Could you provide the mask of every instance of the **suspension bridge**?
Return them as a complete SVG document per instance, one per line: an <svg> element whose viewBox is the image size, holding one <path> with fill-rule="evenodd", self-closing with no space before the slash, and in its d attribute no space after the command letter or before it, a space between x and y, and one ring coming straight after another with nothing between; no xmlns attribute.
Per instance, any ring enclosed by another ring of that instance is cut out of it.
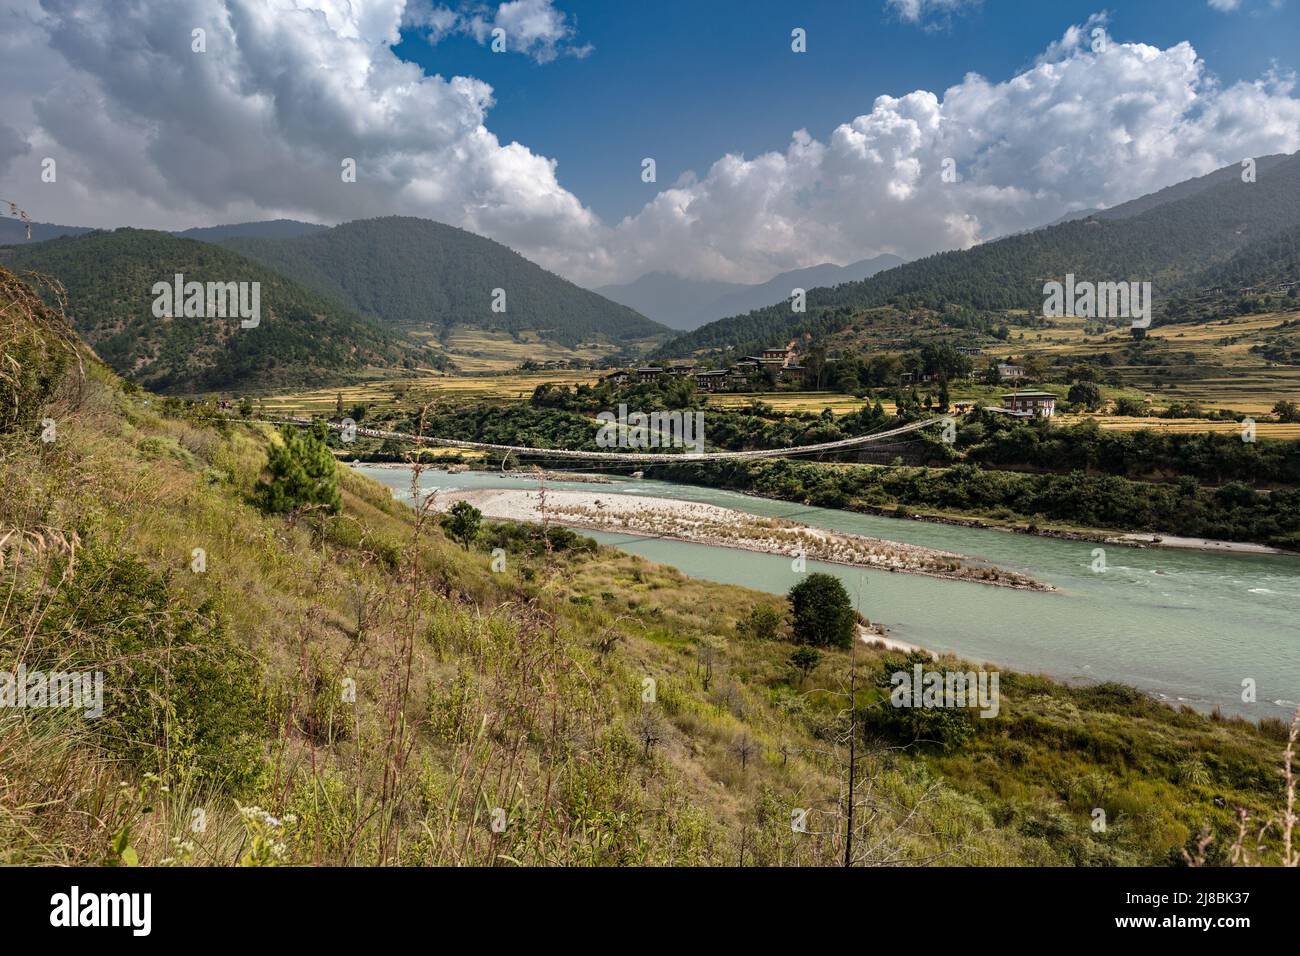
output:
<svg viewBox="0 0 1300 956"><path fill-rule="evenodd" d="M827 442L773 449L704 453L593 452L584 450L539 448L442 438L325 422L330 431L351 432L358 436L412 443L429 446L492 452L517 457L543 457L627 464L699 463L705 462L789 457L839 451L908 434L949 420L945 415L907 424L891 430ZM295 417L261 419L272 423L308 427L315 424L317 420Z"/></svg>

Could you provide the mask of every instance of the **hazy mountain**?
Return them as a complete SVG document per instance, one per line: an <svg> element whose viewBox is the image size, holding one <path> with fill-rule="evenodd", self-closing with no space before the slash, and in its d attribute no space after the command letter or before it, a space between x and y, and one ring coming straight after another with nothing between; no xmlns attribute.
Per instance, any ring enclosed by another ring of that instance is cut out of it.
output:
<svg viewBox="0 0 1300 956"><path fill-rule="evenodd" d="M893 303L902 308L956 304L982 310L1041 309L1043 283L1070 273L1089 281L1151 281L1156 304L1196 284L1198 274L1224 263L1246 246L1300 225L1300 153L1282 157L1266 157L1257 164L1258 181L1244 184L1237 164L1089 217L989 242L966 250L936 254L881 273L863 281L809 291L805 315L793 315L785 303L716 321L678 338L660 352L682 355L701 349L751 348L791 339L795 333L838 322L856 310Z"/></svg>
<svg viewBox="0 0 1300 956"><path fill-rule="evenodd" d="M675 329L692 329L725 313L715 313L709 308L710 304L728 294L742 292L751 287L744 284L713 280L693 279L666 272L658 271L644 274L632 282L598 287L592 290L605 297L634 309L656 321Z"/></svg>
<svg viewBox="0 0 1300 956"><path fill-rule="evenodd" d="M621 344L667 335L669 330L635 311L550 273L503 245L461 229L418 218L390 217L355 221L292 239L230 238L222 244L392 327L444 334L459 326L510 332L534 331L567 347L601 338ZM504 311L493 311L497 289L504 290Z"/></svg>
<svg viewBox="0 0 1300 956"><path fill-rule="evenodd" d="M287 239L316 233L328 229L328 226L287 219L278 219L266 221L249 222L205 227L195 227L174 233L181 237L210 242L218 242L225 239L239 237L250 237L272 239Z"/></svg>
<svg viewBox="0 0 1300 956"><path fill-rule="evenodd" d="M651 272L627 284L598 287L595 291L615 301L636 309L651 318L673 328L689 330L719 318L771 305L788 298L794 288L808 289L864 279L881 271L902 264L904 260L890 253L842 266L829 263L781 273L764 283L747 284L691 279L664 272Z"/></svg>
<svg viewBox="0 0 1300 956"><path fill-rule="evenodd" d="M192 228L171 233L180 237L212 242L239 236L252 236L266 238L290 238L315 232L329 228L321 225L285 219ZM31 242L38 242L66 235L79 235L94 231L93 227L69 226L46 223L33 223ZM2 218L0 222L0 244L14 244L26 242L26 228L18 219Z"/></svg>
<svg viewBox="0 0 1300 956"><path fill-rule="evenodd" d="M373 366L414 365L415 348L362 316L224 247L149 230L121 229L0 248L0 261L15 271L33 270L56 277L66 288L70 319L80 334L115 371L159 392L252 391L276 387L340 383ZM155 317L153 285L180 272L188 282L260 282L260 323L254 328L241 328L240 318Z"/></svg>
<svg viewBox="0 0 1300 956"><path fill-rule="evenodd" d="M38 242L66 235L78 235L93 231L90 227L70 226L33 222L31 242ZM22 243L27 242L26 226L19 219L9 218L0 218L0 244Z"/></svg>

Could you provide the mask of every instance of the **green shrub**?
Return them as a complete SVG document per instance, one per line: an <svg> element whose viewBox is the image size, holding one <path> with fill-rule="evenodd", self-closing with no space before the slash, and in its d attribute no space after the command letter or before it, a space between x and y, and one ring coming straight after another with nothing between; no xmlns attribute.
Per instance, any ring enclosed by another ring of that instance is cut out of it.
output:
<svg viewBox="0 0 1300 956"><path fill-rule="evenodd" d="M815 571L791 588L788 596L792 613L792 628L795 642L815 645L849 647L852 643L857 620L850 599L839 577Z"/></svg>
<svg viewBox="0 0 1300 956"><path fill-rule="evenodd" d="M784 622L784 617L775 607L766 603L753 605L747 617L737 623L737 630L741 637L757 640L777 640Z"/></svg>
<svg viewBox="0 0 1300 956"><path fill-rule="evenodd" d="M76 573L61 586L41 624L45 642L31 668L104 672L104 713L86 724L104 746L144 772L155 772L168 781L191 776L240 793L255 787L262 771L260 666L227 636L223 617L213 600L192 606L173 591L167 579L133 556L119 556L100 546L80 555Z"/></svg>
<svg viewBox="0 0 1300 956"><path fill-rule="evenodd" d="M482 512L464 500L455 503L441 518L440 523L449 536L467 549L478 535L482 518Z"/></svg>
<svg viewBox="0 0 1300 956"><path fill-rule="evenodd" d="M268 513L278 514L318 507L331 514L337 512L341 506L336 463L326 444L327 429L318 422L310 431L300 432L286 425L281 432L282 443L272 448L268 456L269 477L258 483L256 499L260 507Z"/></svg>

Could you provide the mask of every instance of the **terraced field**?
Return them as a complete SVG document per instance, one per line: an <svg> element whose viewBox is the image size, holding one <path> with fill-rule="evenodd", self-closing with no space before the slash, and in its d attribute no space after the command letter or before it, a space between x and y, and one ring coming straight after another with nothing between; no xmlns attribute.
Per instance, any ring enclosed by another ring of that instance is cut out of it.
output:
<svg viewBox="0 0 1300 956"><path fill-rule="evenodd" d="M1243 427L1235 421L1212 422L1199 419L1165 419L1149 417L1132 417L1097 415L1092 416L1060 415L1054 420L1064 425L1078 424L1089 418L1096 421L1102 429L1124 431L1150 430L1184 432L1210 432L1239 434ZM1300 439L1300 423L1256 422L1256 437L1287 440Z"/></svg>
<svg viewBox="0 0 1300 956"><path fill-rule="evenodd" d="M1194 361L1166 366L1115 364L1125 384L1153 395L1156 404L1196 400L1212 408L1225 408L1250 414L1266 414L1278 400L1300 401L1300 366L1273 364L1250 349L1274 334L1296 334L1281 327L1300 318L1300 312L1281 312L1252 315L1232 315L1200 323L1164 326L1153 329L1147 336L1175 353L1186 353ZM998 344L985 351L1000 358L1032 352L1052 359L1113 354L1118 358L1132 340L1125 328L1089 336L1084 333L1084 319L1066 318L1053 321L1051 328L1026 332L1024 340Z"/></svg>
<svg viewBox="0 0 1300 956"><path fill-rule="evenodd" d="M780 412L791 412L808 411L820 413L824 408L829 408L837 415L858 411L867 401L842 393L812 392L772 392L768 393L743 393L713 394L708 397L708 404L729 408L744 408L754 401L759 401ZM886 411L892 413L893 403L886 403Z"/></svg>
<svg viewBox="0 0 1300 956"><path fill-rule="evenodd" d="M264 405L269 412L284 413L329 413L335 410L337 397L341 394L345 409L357 403L385 405L426 395L431 397L462 398L469 400L501 399L516 400L527 399L538 385L548 382L571 385L596 382L600 373L588 371L568 372L537 372L496 375L449 375L433 372L414 378L374 382L344 388L322 389L267 398Z"/></svg>
<svg viewBox="0 0 1300 956"><path fill-rule="evenodd" d="M465 328L454 331L440 349L465 373L509 372L528 359L540 362L573 360L598 361L620 350L618 346L604 342L594 342L572 349L545 340L535 332L524 332L516 339L507 333Z"/></svg>

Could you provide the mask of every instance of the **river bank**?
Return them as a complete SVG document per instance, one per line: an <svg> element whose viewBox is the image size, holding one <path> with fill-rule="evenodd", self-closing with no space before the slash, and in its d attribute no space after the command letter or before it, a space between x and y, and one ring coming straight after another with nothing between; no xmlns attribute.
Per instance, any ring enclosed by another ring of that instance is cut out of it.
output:
<svg viewBox="0 0 1300 956"><path fill-rule="evenodd" d="M557 490L476 489L440 492L435 502L436 510L446 510L459 501L466 501L490 518L536 522L546 520L581 529L663 538L784 556L796 561L813 561L956 580L1022 590L1050 591L1054 588L1022 573L981 562L973 562L954 552L813 527L779 517L761 517L723 507L645 496Z"/></svg>
<svg viewBox="0 0 1300 956"><path fill-rule="evenodd" d="M917 511L906 505L898 504L877 507L845 508L845 512L1038 537L1137 548L1161 548L1225 553L1300 556L1299 552L1256 543L1174 535L1161 532L1069 527L1044 527L1031 520L1021 518L999 519L949 512ZM593 484L609 484L613 479L606 475L557 471L541 472L546 479ZM804 506L806 502L744 489L726 489L737 494L769 501L781 501ZM494 471L467 464L458 466L430 465L453 473L468 471L487 473ZM363 462L369 468L404 469L411 467L405 463ZM537 472L511 472L512 477L529 478L539 477ZM706 488L718 487L710 484L699 484Z"/></svg>
<svg viewBox="0 0 1300 956"><path fill-rule="evenodd" d="M546 492L589 491L603 498L627 495L726 508L756 518L788 518L824 530L922 546L963 556L966 560L1020 571L1057 588L1048 601L1038 592L1005 587L980 587L920 574L888 573L810 560L806 568L836 575L859 600L861 612L889 638L941 655L947 654L1074 683L1116 682L1140 688L1169 704L1257 719L1262 716L1290 717L1300 683L1299 628L1300 580L1295 556L1147 546L1108 546L1104 570L1091 552L1098 544L1051 535L1005 533L1006 529L966 526L965 522L902 520L897 516L826 508L703 485L617 477L608 485L548 481ZM688 576L784 596L800 578L789 556L667 538L587 529L583 531L603 544L676 568ZM442 497L466 490L501 489L536 491L539 483L520 472L471 471L452 474L432 469L423 471L419 486ZM397 498L410 501L411 477L399 469L364 468L360 470L392 489ZM1258 704L1241 701L1241 676L1258 678Z"/></svg>
<svg viewBox="0 0 1300 956"><path fill-rule="evenodd" d="M1089 542L1138 548L1163 548L1227 553L1281 555L1300 557L1300 552L1255 543L1180 536L1158 532L1129 532L1100 529L1074 528L1045 528L1031 521L1012 519L997 519L943 512L919 512L903 504L870 508L850 508L838 509L850 513L865 514L894 519L907 520L1069 541ZM796 504L806 503L787 498L743 489L723 489L742 495L768 501L778 501ZM699 487L716 487L710 484Z"/></svg>

